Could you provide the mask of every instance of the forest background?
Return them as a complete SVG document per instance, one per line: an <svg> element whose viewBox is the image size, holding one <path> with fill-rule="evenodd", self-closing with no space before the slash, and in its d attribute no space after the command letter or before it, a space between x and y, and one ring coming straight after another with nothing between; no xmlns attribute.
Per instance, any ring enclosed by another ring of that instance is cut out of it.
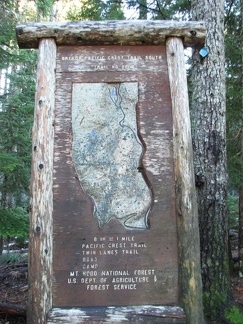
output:
<svg viewBox="0 0 243 324"><path fill-rule="evenodd" d="M31 132L33 119L35 88L35 78L37 59L37 50L18 50L15 32L16 23L51 21L135 19L192 20L191 1L181 0L177 1L159 0L56 0L2 0L0 4L0 25L1 29L0 42L0 238L0 254L4 250L4 246L10 238L16 238L24 240L28 239L29 207L29 191L31 168ZM227 163L228 182L227 187L227 217L222 221L228 223L229 234L239 232L239 243L238 252L243 249L243 235L242 231L243 217L243 117L242 90L242 41L243 37L242 18L242 0L224 0L224 18L226 85L226 117ZM218 302L218 310L214 314L206 308L209 301L205 301L205 312L207 317L218 318L221 314L222 303ZM192 58L187 57L189 93L192 92L191 64ZM237 269L239 276L243 276L242 261L242 255L239 253L239 265ZM222 298L225 305L227 300Z"/></svg>

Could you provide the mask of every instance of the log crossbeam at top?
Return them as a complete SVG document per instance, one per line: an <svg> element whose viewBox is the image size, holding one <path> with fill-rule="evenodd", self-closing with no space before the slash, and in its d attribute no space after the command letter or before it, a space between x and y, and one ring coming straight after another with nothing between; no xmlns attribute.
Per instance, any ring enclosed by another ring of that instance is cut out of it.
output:
<svg viewBox="0 0 243 324"><path fill-rule="evenodd" d="M76 45L156 45L165 44L167 37L178 37L183 39L183 43L185 47L190 46L202 46L205 41L206 28L202 21L192 22L193 21L186 22L155 20L157 21L143 20L126 20L122 21L90 21L68 22L61 22L17 24L16 28L17 40L20 48L38 48L40 39L47 38L54 38L56 42L57 46L62 45L66 45L71 46Z"/></svg>

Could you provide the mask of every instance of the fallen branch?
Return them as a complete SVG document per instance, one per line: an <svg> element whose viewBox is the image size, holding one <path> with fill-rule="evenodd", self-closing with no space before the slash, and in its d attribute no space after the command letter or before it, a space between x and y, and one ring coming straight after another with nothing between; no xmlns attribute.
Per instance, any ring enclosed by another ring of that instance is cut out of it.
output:
<svg viewBox="0 0 243 324"><path fill-rule="evenodd" d="M27 308L26 306L13 304L7 303L0 303L0 312L3 312L10 315L26 316Z"/></svg>

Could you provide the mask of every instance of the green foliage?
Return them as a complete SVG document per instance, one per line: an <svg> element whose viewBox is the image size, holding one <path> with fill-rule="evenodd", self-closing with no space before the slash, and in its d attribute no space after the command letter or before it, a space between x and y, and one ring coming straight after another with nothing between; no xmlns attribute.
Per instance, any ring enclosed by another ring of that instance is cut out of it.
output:
<svg viewBox="0 0 243 324"><path fill-rule="evenodd" d="M35 22L33 21L40 22L48 21L52 20L53 16L53 12L54 0L37 0L33 1L25 0L21 0L20 7L16 12L18 19L18 21L23 23L30 22Z"/></svg>
<svg viewBox="0 0 243 324"><path fill-rule="evenodd" d="M13 39L15 36L15 29L16 19L15 10L16 8L14 4L14 1L7 1L5 0L0 2L0 27L1 31L0 36L0 69L7 68L8 64L11 60L13 55L14 47Z"/></svg>
<svg viewBox="0 0 243 324"><path fill-rule="evenodd" d="M233 307L227 308L225 311L225 315L226 319L228 319L230 324L242 324L243 322L243 313L241 312L240 311L238 307L234 306Z"/></svg>
<svg viewBox="0 0 243 324"><path fill-rule="evenodd" d="M53 7L54 0L36 0L35 3L36 3L37 13L37 21L43 20L40 18L44 18L49 17L52 11Z"/></svg>
<svg viewBox="0 0 243 324"><path fill-rule="evenodd" d="M14 153L10 154L9 154L5 152L0 152L0 173L6 173L14 171L17 167L21 167L21 163L19 162L17 157Z"/></svg>
<svg viewBox="0 0 243 324"><path fill-rule="evenodd" d="M191 3L191 1L185 0L169 1L165 0L161 0L156 3L158 12L156 19L174 19L179 20L180 18L184 19L188 19L190 15Z"/></svg>
<svg viewBox="0 0 243 324"><path fill-rule="evenodd" d="M229 222L229 228L234 228L238 226L239 210L239 200L237 196L230 194L228 194L227 199L227 210Z"/></svg>
<svg viewBox="0 0 243 324"><path fill-rule="evenodd" d="M28 214L23 208L17 207L18 208L0 209L0 236L5 237L22 237L27 238L28 236L29 222L29 216Z"/></svg>
<svg viewBox="0 0 243 324"><path fill-rule="evenodd" d="M145 17L144 11L147 11L147 15L148 19L156 20L161 19L165 20L172 19L178 20L181 19L189 19L190 15L191 1L185 0L174 0L176 1L164 0L151 1L141 0L127 0L126 3L129 9L134 8L139 14L137 15L141 18ZM143 12L141 15L141 11Z"/></svg>
<svg viewBox="0 0 243 324"><path fill-rule="evenodd" d="M150 19L171 19L188 18L190 11L190 1L181 0L177 1L161 0L154 2L143 0L140 1L136 0L123 1L125 2L114 0L81 0L73 6L67 13L67 19L76 21L81 20L114 20L125 19L125 17L123 9L122 4L128 8L137 11L137 17L144 19L147 17Z"/></svg>
<svg viewBox="0 0 243 324"><path fill-rule="evenodd" d="M70 9L70 10L67 14L67 19L70 20L76 20L74 21L83 20L101 20L101 17L103 9L103 5L100 5L99 1L93 0L84 0L82 3L81 7L76 5Z"/></svg>
<svg viewBox="0 0 243 324"><path fill-rule="evenodd" d="M15 33L15 27L17 14L16 1L4 1L0 6L0 15L4 18L0 21L2 32L0 38L0 67L3 87L0 98L0 236L6 237L9 236L28 237L28 215L25 210L28 204L30 176L31 150L31 131L33 118L35 85L35 73L37 54L35 51L28 50L18 50Z"/></svg>
<svg viewBox="0 0 243 324"><path fill-rule="evenodd" d="M85 20L97 20L95 21L104 20L119 20L124 19L124 14L122 10L120 2L115 1L95 0L82 0L79 4L74 6L68 11L67 15L67 19L70 20L74 21Z"/></svg>
<svg viewBox="0 0 243 324"><path fill-rule="evenodd" d="M37 9L39 12L43 17L47 17L50 13L52 11L54 0L37 0L35 1L36 3Z"/></svg>
<svg viewBox="0 0 243 324"><path fill-rule="evenodd" d="M121 20L125 19L124 13L119 2L120 1L107 1L104 13L104 19L107 20Z"/></svg>
<svg viewBox="0 0 243 324"><path fill-rule="evenodd" d="M36 59L36 54L33 50L28 53L24 51L15 58L15 65L11 64L12 70L17 71L6 76L9 80L9 87L2 100L2 111L0 111L0 145L1 149L0 154L0 191L2 194L1 204L2 208L11 207L20 203L22 207L21 196L28 197L30 176L31 148L31 131L33 119L35 85L34 74Z"/></svg>
<svg viewBox="0 0 243 324"><path fill-rule="evenodd" d="M225 305L228 305L231 299L231 296L229 296L230 287L227 287L224 285L222 283L228 270L228 259L224 259L225 268L225 274L222 274L222 278L220 277L214 277L213 282L211 286L208 290L204 289L203 296L204 313L205 317L213 321L219 318L219 317L221 313L221 316L224 311Z"/></svg>
<svg viewBox="0 0 243 324"><path fill-rule="evenodd" d="M226 1L225 14L226 12L225 23L225 41L226 63L226 105L227 109L226 113L227 129L227 149L228 161L229 183L231 188L236 189L241 188L243 181L243 175L242 173L243 163L241 155L241 142L242 120L242 37L240 7L240 0L233 1Z"/></svg>
<svg viewBox="0 0 243 324"><path fill-rule="evenodd" d="M28 258L27 253L20 253L14 252L16 253L6 253L2 255L0 255L0 265L4 265L16 263L23 262L27 262L28 260Z"/></svg>

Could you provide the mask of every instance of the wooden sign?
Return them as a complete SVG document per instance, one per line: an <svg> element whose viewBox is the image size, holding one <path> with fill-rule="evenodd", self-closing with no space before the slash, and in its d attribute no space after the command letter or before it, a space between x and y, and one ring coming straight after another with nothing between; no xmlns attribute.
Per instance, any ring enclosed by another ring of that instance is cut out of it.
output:
<svg viewBox="0 0 243 324"><path fill-rule="evenodd" d="M92 323L100 320L108 323L128 321L145 323L149 319L153 323L185 322L185 315L179 306L183 279L185 284L185 298L192 300L200 287L198 248L198 225L194 215L196 199L195 195L191 153L189 117L183 49L183 44L179 36L184 38L185 43L202 42L203 28L201 24L179 25L164 22L82 22L82 23L34 25L20 25L17 29L19 44L23 47L36 47L40 38L35 117L33 134L32 193L32 210L30 240L30 266L29 323ZM191 225L193 244L189 252L188 230ZM166 43L166 33L172 37ZM118 321L122 313L125 319ZM190 273L188 277L188 267L191 263ZM129 28L130 34L123 33Z"/></svg>
<svg viewBox="0 0 243 324"><path fill-rule="evenodd" d="M156 305L178 303L178 276L177 235L175 207L175 184L173 154L173 137L171 99L165 45L161 46L107 46L59 47L57 54L54 166L54 291L53 300L54 306L84 306L139 305L150 303Z"/></svg>

